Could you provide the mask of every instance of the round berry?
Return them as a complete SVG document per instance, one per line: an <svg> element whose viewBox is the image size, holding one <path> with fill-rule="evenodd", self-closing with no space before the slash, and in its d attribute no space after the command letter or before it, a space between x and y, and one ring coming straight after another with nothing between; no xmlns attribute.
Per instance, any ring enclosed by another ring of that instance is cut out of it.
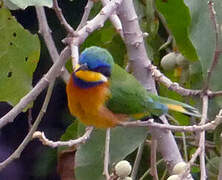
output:
<svg viewBox="0 0 222 180"><path fill-rule="evenodd" d="M174 167L172 172L174 173L172 174L180 174L184 172L187 168L188 167L187 163L183 162L181 162L177 163Z"/></svg>
<svg viewBox="0 0 222 180"><path fill-rule="evenodd" d="M119 162L115 165L115 172L117 176L122 177L127 177L130 173L132 169L132 167L128 161L124 160L123 160Z"/></svg>
<svg viewBox="0 0 222 180"><path fill-rule="evenodd" d="M177 175L172 175L168 177L167 180L180 180L180 177Z"/></svg>
<svg viewBox="0 0 222 180"><path fill-rule="evenodd" d="M176 58L176 64L181 67L184 68L188 68L189 67L189 63L187 59L181 54L179 53Z"/></svg>
<svg viewBox="0 0 222 180"><path fill-rule="evenodd" d="M128 177L124 177L122 178L120 177L116 180L132 180L132 178L127 176Z"/></svg>
<svg viewBox="0 0 222 180"><path fill-rule="evenodd" d="M163 69L169 71L169 70L173 70L176 66L177 65L176 61L176 57L177 57L176 53L172 52L170 53L169 53L162 58L161 61L161 65Z"/></svg>

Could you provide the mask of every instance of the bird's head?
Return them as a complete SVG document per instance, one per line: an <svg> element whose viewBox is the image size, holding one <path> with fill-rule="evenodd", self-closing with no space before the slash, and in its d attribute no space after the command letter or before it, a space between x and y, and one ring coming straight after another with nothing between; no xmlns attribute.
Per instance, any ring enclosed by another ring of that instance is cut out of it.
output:
<svg viewBox="0 0 222 180"><path fill-rule="evenodd" d="M74 80L76 85L77 85L81 88L88 88L96 86L103 83L108 82L109 79L111 75L112 66L114 65L114 62L112 57L110 53L106 50L105 49L93 46L93 47L88 48L83 51L80 56L79 63L76 68L72 75L73 79Z"/></svg>

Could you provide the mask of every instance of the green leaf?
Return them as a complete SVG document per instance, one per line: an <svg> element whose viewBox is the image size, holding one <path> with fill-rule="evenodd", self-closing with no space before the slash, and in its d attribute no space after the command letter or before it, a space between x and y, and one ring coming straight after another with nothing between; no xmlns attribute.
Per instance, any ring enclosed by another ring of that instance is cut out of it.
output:
<svg viewBox="0 0 222 180"><path fill-rule="evenodd" d="M11 10L16 10L20 8L9 0L4 0L4 5Z"/></svg>
<svg viewBox="0 0 222 180"><path fill-rule="evenodd" d="M211 63L211 58L212 60L213 53L215 46L215 37L212 23L210 19L209 9L208 8L207 1L196 0L196 1L185 0L186 5L189 7L191 14L192 22L191 20L190 33L191 40L194 45L196 48L199 59L201 63L203 75L205 78L207 70Z"/></svg>
<svg viewBox="0 0 222 180"><path fill-rule="evenodd" d="M45 6L51 8L53 5L53 1L51 0L5 0L5 3L8 8L12 10L19 9L19 8L24 9L28 7L29 6Z"/></svg>
<svg viewBox="0 0 222 180"><path fill-rule="evenodd" d="M0 101L4 101L14 106L14 105L18 103L21 98L29 92L32 88L32 77L38 63L40 54L40 43L37 35L33 35L22 27L15 19L6 8L1 8L0 11Z"/></svg>
<svg viewBox="0 0 222 180"><path fill-rule="evenodd" d="M217 151L220 152L221 152L222 145L221 138L222 128L222 124L219 124L214 131L214 140L216 147Z"/></svg>
<svg viewBox="0 0 222 180"><path fill-rule="evenodd" d="M75 173L77 179L82 180L89 180L94 179L99 180L103 180L106 178L102 175L103 171L104 149L105 143L105 130L100 130L96 129L92 134L90 138L86 144L81 145L76 154ZM110 148L110 165L119 161L123 159L132 152L143 142L146 137L147 133L147 128L126 128L119 127L111 129Z"/></svg>
<svg viewBox="0 0 222 180"><path fill-rule="evenodd" d="M195 47L200 61L202 72L203 80L205 80L207 76L207 72L212 63L214 51L215 51L215 37L216 37L215 33L214 26L210 17L210 13L209 8L207 1L197 0L194 1L186 0L185 1L186 4L190 10L192 20L191 23L190 30L190 34L191 40ZM222 89L222 84L220 83L221 79L222 71L221 73L222 65L222 56L220 56L218 62L218 63L212 73L212 77L210 81L210 89L215 91L220 90ZM218 104L220 107L222 103L222 99L217 97L217 98L213 99L212 102L215 106L210 106L211 108L209 117L214 118L219 109ZM222 14L221 10L222 6L222 1L220 0L216 0L214 1L214 5L216 12L216 16L218 24L221 25L222 23ZM203 81L199 81L201 85L202 83L203 85Z"/></svg>
<svg viewBox="0 0 222 180"><path fill-rule="evenodd" d="M215 158L210 159L210 162L209 160L206 166L208 174L210 180L217 180L218 173L219 169L220 160L221 158L217 156L213 157Z"/></svg>
<svg viewBox="0 0 222 180"><path fill-rule="evenodd" d="M209 68L212 62L213 56L213 54L215 50L215 32L210 15L209 8L207 2L207 1L196 0L196 1L185 0L185 2L189 8L191 13L192 20L190 30L190 35L192 43L195 45L199 59L201 63L204 80L206 77L208 68ZM213 72L212 78L211 85L214 90L218 90L222 88L222 86L219 82L220 78L219 74L221 74L222 63L221 62L222 59L220 58L219 62L216 67L216 68ZM219 0L214 1L214 3L217 14L217 20L219 24L222 24L222 14L221 10L222 6L222 2Z"/></svg>
<svg viewBox="0 0 222 180"><path fill-rule="evenodd" d="M33 176L37 178L38 179L46 179L49 174L54 173L54 170L57 163L57 154L56 149L48 148L46 149L41 149L41 151L38 151L38 155L36 161L37 162L33 162L34 164L32 169L33 173L32 171Z"/></svg>
<svg viewBox="0 0 222 180"><path fill-rule="evenodd" d="M191 23L191 19L190 15L189 10L182 0L156 0L156 5L157 9L164 17L166 21L167 25L167 26L172 33L176 41L177 46L181 54L182 54L188 59L192 61L194 61L198 59L196 51L189 37L189 33L188 31Z"/></svg>

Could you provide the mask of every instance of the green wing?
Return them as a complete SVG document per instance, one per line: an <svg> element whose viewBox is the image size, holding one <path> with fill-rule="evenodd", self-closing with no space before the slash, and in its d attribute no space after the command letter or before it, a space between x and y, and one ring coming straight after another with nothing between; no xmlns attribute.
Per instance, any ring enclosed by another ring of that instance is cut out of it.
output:
<svg viewBox="0 0 222 180"><path fill-rule="evenodd" d="M154 101L153 99L145 89L135 78L135 77L128 73L120 67L118 65L114 65L112 73L110 88L111 90L111 97L107 103L107 107L115 113L132 114L144 113L148 113L148 112L155 115L160 115L167 112L167 107L164 105Z"/></svg>
<svg viewBox="0 0 222 180"><path fill-rule="evenodd" d="M115 64L113 68L112 73L110 85L111 93L112 94L110 98L107 102L107 106L111 111L115 113L130 114L132 115L137 114L147 114L149 113L153 115L159 116L168 112L168 109L181 112L193 116L200 117L200 115L196 109L186 104L170 99L152 94L146 91L143 87L135 78L135 77L128 73L123 69L119 66Z"/></svg>

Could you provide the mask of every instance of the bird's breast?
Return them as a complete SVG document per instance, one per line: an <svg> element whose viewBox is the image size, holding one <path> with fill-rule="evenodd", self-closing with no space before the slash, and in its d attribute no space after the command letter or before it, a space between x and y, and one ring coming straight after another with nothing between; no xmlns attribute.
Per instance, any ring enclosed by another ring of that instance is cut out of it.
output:
<svg viewBox="0 0 222 180"><path fill-rule="evenodd" d="M109 87L109 83L107 82L99 84L96 86L88 88L82 88L77 85L73 79L71 77L66 87L67 96L68 100L68 106L71 113L73 115L79 118L84 124L89 125L93 125L97 122L94 121L98 121L101 120L102 122L101 115L102 111L107 108L104 105L106 100L109 98L110 94ZM105 121L105 117L104 115L104 119Z"/></svg>

